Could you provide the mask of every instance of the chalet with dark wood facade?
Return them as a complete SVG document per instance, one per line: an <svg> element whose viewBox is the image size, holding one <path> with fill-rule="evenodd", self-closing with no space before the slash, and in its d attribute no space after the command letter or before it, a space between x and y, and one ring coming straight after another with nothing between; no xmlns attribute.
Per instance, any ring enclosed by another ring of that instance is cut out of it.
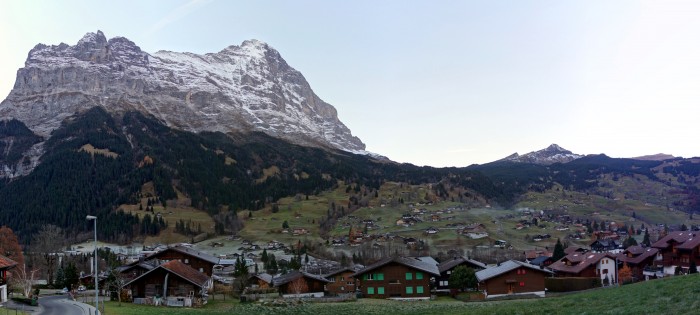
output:
<svg viewBox="0 0 700 315"><path fill-rule="evenodd" d="M663 275L673 275L677 273L687 273L691 261L694 261L696 265L700 265L700 233L688 231L682 231L678 232L672 232L650 246L659 250L654 263L658 268L663 268Z"/></svg>
<svg viewBox="0 0 700 315"><path fill-rule="evenodd" d="M272 275L266 273L262 273L260 274L254 274L249 277L249 284L254 288L258 288L262 289L271 288L272 286L272 282L273 278Z"/></svg>
<svg viewBox="0 0 700 315"><path fill-rule="evenodd" d="M283 275L272 279L273 285L274 287L278 288L279 293L284 297L323 297L325 294L325 287L330 281L325 278L320 276L298 271L293 271Z"/></svg>
<svg viewBox="0 0 700 315"><path fill-rule="evenodd" d="M7 292L8 294L7 285L7 271L17 266L17 262L16 262L0 254L0 303L3 303L7 301Z"/></svg>
<svg viewBox="0 0 700 315"><path fill-rule="evenodd" d="M431 295L430 288L430 277L440 277L440 272L435 263L423 261L418 258L406 257L397 257L393 258L389 257L364 268L353 275L358 281L360 290L365 297L372 298L415 299L429 299Z"/></svg>
<svg viewBox="0 0 700 315"><path fill-rule="evenodd" d="M658 248L648 247L644 247L637 245L631 246L621 253L617 255L618 262L621 264L626 264L631 270L635 281L638 281L642 279L648 280L650 278L655 277L655 275L645 275L645 269L649 271L649 267L653 267L658 252Z"/></svg>
<svg viewBox="0 0 700 315"><path fill-rule="evenodd" d="M351 293L355 294L356 284L356 280L353 276L355 270L349 267L347 268L340 269L325 275L323 277L330 281L326 286L326 292L330 295L334 296Z"/></svg>
<svg viewBox="0 0 700 315"><path fill-rule="evenodd" d="M192 306L204 301L207 291L212 285L211 278L178 260L172 260L163 264L126 283L124 287L129 290L135 303L177 306Z"/></svg>
<svg viewBox="0 0 700 315"><path fill-rule="evenodd" d="M440 276L436 277L436 290L444 292L450 291L449 283L449 279L454 269L460 266L464 266L468 268L472 268L473 270L478 271L486 268L485 264L478 261L474 260L464 257L454 257L454 258L444 261L438 265L438 269L440 273Z"/></svg>
<svg viewBox="0 0 700 315"><path fill-rule="evenodd" d="M611 239L607 239L605 240L597 240L592 243L590 247L593 252L600 253L608 252L609 253L621 253L624 249L621 243L615 240Z"/></svg>
<svg viewBox="0 0 700 315"><path fill-rule="evenodd" d="M498 266L485 269L477 272L476 276L479 283L479 288L484 294L486 298L491 298L509 295L522 295L533 294L542 297L545 295L545 278L552 275L551 271L519 261L511 260L500 264Z"/></svg>
<svg viewBox="0 0 700 315"><path fill-rule="evenodd" d="M219 264L220 259L208 254L186 246L177 246L175 247L171 247L159 252L153 254L145 258L146 261L157 260L161 263L170 261L177 260L206 275L211 277L213 273L213 269L215 265Z"/></svg>
<svg viewBox="0 0 700 315"><path fill-rule="evenodd" d="M117 268L117 271L121 274L124 279L128 281L136 278L153 269L157 266L158 260L146 261L140 260Z"/></svg>
<svg viewBox="0 0 700 315"><path fill-rule="evenodd" d="M603 284L606 280L610 284L618 282L616 274L617 270L615 255L608 253L592 253L594 252L582 253L574 252L555 262L549 266L555 273L557 277L580 277L599 278Z"/></svg>

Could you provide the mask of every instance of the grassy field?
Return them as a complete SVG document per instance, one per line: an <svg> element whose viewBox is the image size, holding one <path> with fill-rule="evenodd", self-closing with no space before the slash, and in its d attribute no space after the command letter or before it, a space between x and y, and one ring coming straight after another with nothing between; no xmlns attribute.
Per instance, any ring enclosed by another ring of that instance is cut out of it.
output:
<svg viewBox="0 0 700 315"><path fill-rule="evenodd" d="M119 308L115 301L107 304L107 314L131 314L135 315L168 314L174 315L183 314L313 314L317 315L330 314L334 315L351 314L415 314L419 315L444 314L617 314L697 314L700 303L697 297L700 292L700 275L696 274L633 284L617 288L609 288L540 299L476 302L461 302L448 297L442 297L434 301L413 301L409 302L367 299L361 299L356 302L334 303L300 303L286 308L266 306L256 303L241 304L236 302L217 300L200 309L180 309L159 307L135 306L124 303Z"/></svg>

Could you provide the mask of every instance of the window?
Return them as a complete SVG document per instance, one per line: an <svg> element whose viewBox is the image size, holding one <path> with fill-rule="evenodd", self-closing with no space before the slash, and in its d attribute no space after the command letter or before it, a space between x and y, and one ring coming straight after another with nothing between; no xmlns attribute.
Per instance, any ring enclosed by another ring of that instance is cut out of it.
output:
<svg viewBox="0 0 700 315"><path fill-rule="evenodd" d="M203 273L204 271L204 269L203 268L199 268L199 271Z"/></svg>
<svg viewBox="0 0 700 315"><path fill-rule="evenodd" d="M367 294L374 294L375 290L374 292L374 287L368 287L367 290Z"/></svg>
<svg viewBox="0 0 700 315"><path fill-rule="evenodd" d="M184 261L185 264L188 264L189 262L190 261L186 258Z"/></svg>
<svg viewBox="0 0 700 315"><path fill-rule="evenodd" d="M346 284L349 285L353 285L355 284L351 281L347 281Z"/></svg>
<svg viewBox="0 0 700 315"><path fill-rule="evenodd" d="M424 293L423 288L423 286L417 286L416 288L416 292L417 294L421 294Z"/></svg>
<svg viewBox="0 0 700 315"><path fill-rule="evenodd" d="M377 290L377 294L384 294L384 287L378 287Z"/></svg>
<svg viewBox="0 0 700 315"><path fill-rule="evenodd" d="M374 280L374 274L367 274L365 275L366 277L365 281L366 280Z"/></svg>
<svg viewBox="0 0 700 315"><path fill-rule="evenodd" d="M413 274L409 272L407 273L406 274L406 280L411 280L413 279L412 275Z"/></svg>
<svg viewBox="0 0 700 315"><path fill-rule="evenodd" d="M607 274L608 273L608 269L603 269L603 274Z"/></svg>
<svg viewBox="0 0 700 315"><path fill-rule="evenodd" d="M413 294L413 287L406 287L406 294Z"/></svg>
<svg viewBox="0 0 700 315"><path fill-rule="evenodd" d="M441 280L443 281L439 281L439 286L444 287L449 286L449 281L445 280Z"/></svg>
<svg viewBox="0 0 700 315"><path fill-rule="evenodd" d="M451 275L452 271L453 270L449 270L445 273L448 275Z"/></svg>
<svg viewBox="0 0 700 315"><path fill-rule="evenodd" d="M345 291L345 287L343 286L341 286L340 289L341 291Z"/></svg>
<svg viewBox="0 0 700 315"><path fill-rule="evenodd" d="M525 286L525 282L521 282L519 283L520 287L524 287Z"/></svg>
<svg viewBox="0 0 700 315"><path fill-rule="evenodd" d="M524 269L518 269L516 272L517 275L522 275L526 274L526 270Z"/></svg>
<svg viewBox="0 0 700 315"><path fill-rule="evenodd" d="M421 272L417 272L416 275L416 279L418 280L422 280L423 278L423 274Z"/></svg>
<svg viewBox="0 0 700 315"><path fill-rule="evenodd" d="M340 281L344 281L344 277L341 276L339 280Z"/></svg>
<svg viewBox="0 0 700 315"><path fill-rule="evenodd" d="M400 284L400 281L398 280L392 280L388 283L393 284Z"/></svg>

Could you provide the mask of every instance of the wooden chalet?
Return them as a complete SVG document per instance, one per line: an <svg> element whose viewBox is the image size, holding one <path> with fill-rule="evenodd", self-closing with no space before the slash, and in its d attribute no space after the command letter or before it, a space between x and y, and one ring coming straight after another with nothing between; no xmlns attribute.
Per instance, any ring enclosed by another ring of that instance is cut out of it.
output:
<svg viewBox="0 0 700 315"><path fill-rule="evenodd" d="M454 257L454 258L444 261L438 265L438 269L440 274L436 279L436 291L446 292L451 291L449 285L449 279L454 269L459 266L463 266L474 269L476 271L482 270L486 268L485 264L478 261L474 260L464 257Z"/></svg>
<svg viewBox="0 0 700 315"><path fill-rule="evenodd" d="M7 272L17 266L17 262L13 261L13 260L2 255L0 255L0 303L7 302L7 296L8 292L7 287Z"/></svg>
<svg viewBox="0 0 700 315"><path fill-rule="evenodd" d="M617 271L616 256L610 253L595 253L591 252L585 253L580 253L576 252L566 256L548 266L554 271L557 277L578 277L599 278L603 284L607 280L609 284L617 283Z"/></svg>
<svg viewBox="0 0 700 315"><path fill-rule="evenodd" d="M256 288L264 289L273 287L272 286L272 284L273 276L269 274L265 273L262 273L258 274L254 274L250 276L249 277L249 283L251 287Z"/></svg>
<svg viewBox="0 0 700 315"><path fill-rule="evenodd" d="M484 294L486 298L491 298L509 295L528 295L533 294L544 298L545 292L545 278L554 274L547 269L542 268L522 262L513 260L509 260L494 267L489 268L476 272L476 277L479 284L479 288Z"/></svg>
<svg viewBox="0 0 700 315"><path fill-rule="evenodd" d="M220 259L208 254L186 246L174 246L155 253L145 258L145 261L157 260L161 263L177 260L206 275L212 277L214 266L220 263Z"/></svg>
<svg viewBox="0 0 700 315"><path fill-rule="evenodd" d="M649 247L644 247L637 245L631 246L621 253L617 255L618 262L621 264L626 264L631 269L635 282L644 279L656 278L656 273L650 274L646 274L650 271L648 267L653 267L656 258L659 250L657 248Z"/></svg>
<svg viewBox="0 0 700 315"><path fill-rule="evenodd" d="M330 281L325 278L320 276L298 271L292 271L288 273L272 279L273 286L277 288L282 297L323 297L325 294L325 287Z"/></svg>
<svg viewBox="0 0 700 315"><path fill-rule="evenodd" d="M123 266L118 267L117 270L122 276L122 277L128 281L134 279L139 276L157 267L157 261L155 260L149 261L139 260Z"/></svg>
<svg viewBox="0 0 700 315"><path fill-rule="evenodd" d="M353 276L355 270L351 268L347 267L332 272L324 275L323 277L330 281L326 286L326 291L330 295L334 296L351 293L355 293L356 286L356 280Z"/></svg>
<svg viewBox="0 0 700 315"><path fill-rule="evenodd" d="M621 243L613 239L609 239L601 240L600 239L593 242L590 247L593 252L600 253L608 252L609 253L621 253L624 249Z"/></svg>
<svg viewBox="0 0 700 315"><path fill-rule="evenodd" d="M178 260L172 260L163 264L126 283L124 287L128 290L135 303L140 304L169 305L167 306L190 306L205 303L208 289L212 288L212 282L210 277L205 274L200 272Z"/></svg>
<svg viewBox="0 0 700 315"><path fill-rule="evenodd" d="M681 231L679 232L671 232L666 236L651 245L651 247L658 249L657 257L654 262L656 267L664 269L662 275L673 275L679 273L687 273L691 261L694 261L696 265L700 265L700 232Z"/></svg>
<svg viewBox="0 0 700 315"><path fill-rule="evenodd" d="M428 299L431 297L430 286L430 277L439 277L440 273L434 259L432 262L413 257L389 257L360 270L353 275L358 280L360 289L365 297L372 298L413 299Z"/></svg>

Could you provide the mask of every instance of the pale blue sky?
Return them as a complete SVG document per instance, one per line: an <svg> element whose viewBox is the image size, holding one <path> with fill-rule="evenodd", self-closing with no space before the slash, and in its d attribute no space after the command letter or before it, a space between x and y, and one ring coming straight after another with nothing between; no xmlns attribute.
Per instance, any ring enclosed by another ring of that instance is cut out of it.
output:
<svg viewBox="0 0 700 315"><path fill-rule="evenodd" d="M0 0L0 97L4 98L12 87L17 69L22 66L29 50L36 44L76 43L86 32L103 31L107 37L125 36L147 51L168 50L201 53L214 52L254 37L275 47L291 66L302 72L320 97L337 108L341 120L374 151L400 162L437 166L461 166L492 161L516 152L525 153L555 143L580 154L605 153L619 158L663 152L687 157L700 155L698 114L700 102L700 1L278 1L56 1Z"/></svg>

